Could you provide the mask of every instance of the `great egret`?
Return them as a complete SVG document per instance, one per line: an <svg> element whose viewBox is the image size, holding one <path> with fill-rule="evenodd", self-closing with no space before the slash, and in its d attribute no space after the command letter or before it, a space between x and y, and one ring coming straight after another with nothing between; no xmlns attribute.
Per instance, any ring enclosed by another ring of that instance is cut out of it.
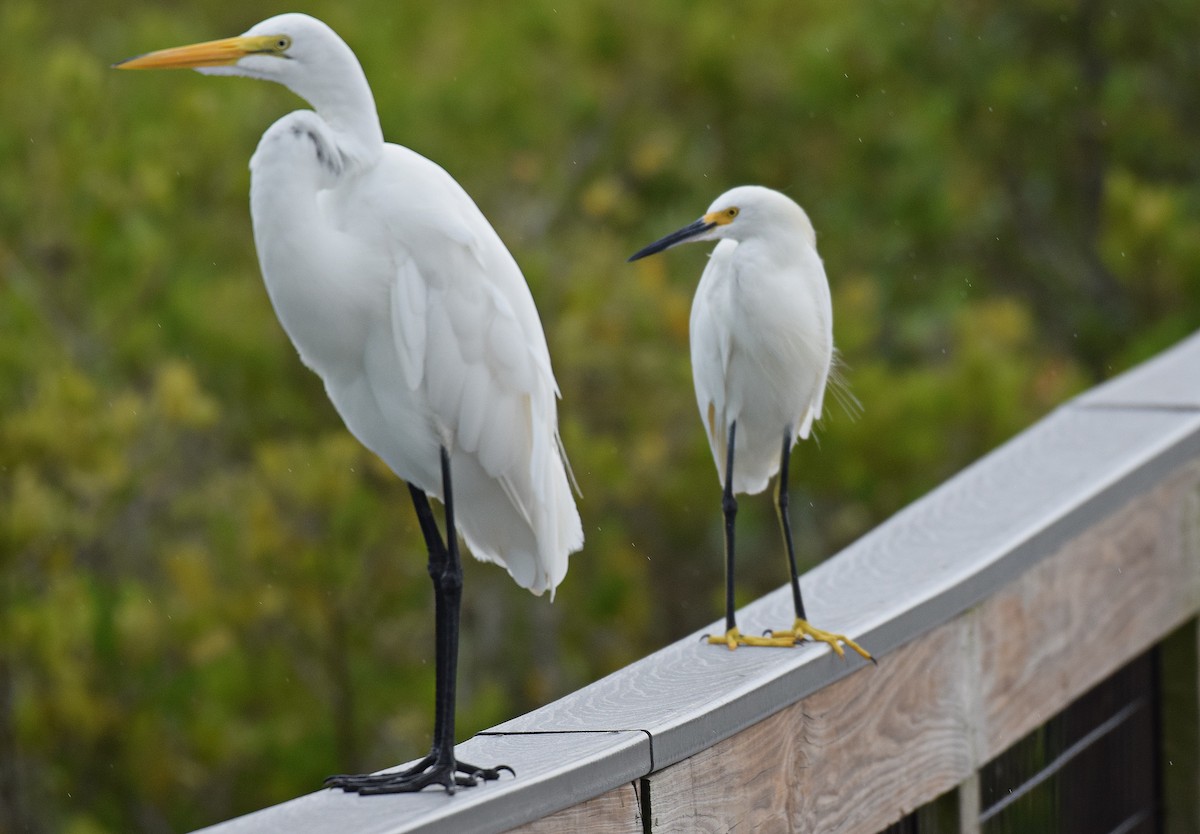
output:
<svg viewBox="0 0 1200 834"><path fill-rule="evenodd" d="M411 150L384 141L372 93L355 54L329 26L304 14L282 14L258 23L241 36L154 52L116 64L121 69L192 68L209 75L245 76L281 83L314 106L282 117L266 130L251 160L250 202L255 242L265 285L279 319L306 365L321 377L331 401L351 432L408 484L428 553L436 610L436 697L433 747L424 760L399 773L331 777L326 784L365 794L416 791L432 784L453 788L499 777L499 770L455 762L454 711L462 576L456 530L477 558L503 565L517 583L538 595L559 585L567 570L569 554L582 548L582 530L557 429L557 388L544 335L532 296L515 261L470 197L442 168ZM427 497L444 502L444 543Z"/></svg>
<svg viewBox="0 0 1200 834"><path fill-rule="evenodd" d="M739 186L719 196L701 218L631 255L631 262L688 241L719 240L701 277L690 316L690 342L695 393L719 477L723 483L726 565L726 634L708 637L710 643L727 645L792 646L805 637L828 644L843 657L842 642L869 660L871 655L846 636L817 629L807 622L801 594L788 513L788 469L790 452L797 439L809 437L813 422L820 418L833 358L831 298L812 223L800 206L782 193L759 186ZM737 508L736 493L760 493L777 472L776 505L791 574L795 619L792 628L761 637L740 634L734 611L734 527Z"/></svg>

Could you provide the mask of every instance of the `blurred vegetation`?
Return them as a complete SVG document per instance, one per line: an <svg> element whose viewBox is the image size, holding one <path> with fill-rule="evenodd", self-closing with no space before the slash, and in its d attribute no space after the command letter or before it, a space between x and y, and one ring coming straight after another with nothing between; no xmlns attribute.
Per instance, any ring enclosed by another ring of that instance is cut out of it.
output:
<svg viewBox="0 0 1200 834"><path fill-rule="evenodd" d="M1200 327L1200 21L1192 0L1137 4L1083 0L696 3L614 0L408 3L315 1L304 8L330 22L361 56L388 136L441 162L474 196L523 266L541 311L562 391L562 429L582 490L587 543L552 605L517 589L499 569L468 564L460 714L461 737L576 688L720 616L719 488L695 411L686 346L689 303L706 254L697 246L627 267L629 252L694 218L726 187L753 181L786 190L810 211L833 288L837 338L864 414L855 422L835 406L793 466L794 520L809 563L827 556L1072 395ZM0 7L0 735L0 832L172 831L203 825L314 789L326 773L381 767L423 752L431 730L433 621L423 554L403 485L351 439L276 323L258 275L247 208L247 162L263 129L299 102L282 87L182 73L117 74L111 61L150 49L233 34L286 7L270 0L248 17L243 3L172 4L7 0ZM739 590L745 601L783 583L784 570L768 500L745 500L739 530L745 553Z"/></svg>

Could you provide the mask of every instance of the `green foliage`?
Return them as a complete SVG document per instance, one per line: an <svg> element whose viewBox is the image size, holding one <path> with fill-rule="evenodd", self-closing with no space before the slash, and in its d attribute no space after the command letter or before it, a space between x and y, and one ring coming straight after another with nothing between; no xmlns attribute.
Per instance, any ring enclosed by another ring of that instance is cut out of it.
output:
<svg viewBox="0 0 1200 834"><path fill-rule="evenodd" d="M388 135L439 161L473 194L522 265L539 303L562 391L562 433L581 485L586 541L553 605L530 597L495 568L468 564L460 721L462 737L576 687L720 616L719 489L692 398L687 346L688 305L705 256L698 246L626 266L630 251L697 216L720 191L754 181L790 192L812 215L833 288L837 339L862 416L852 420L835 404L793 467L794 519L805 558L824 558L1069 397L1200 327L1200 120L1193 80L1200 76L1200 20L1185 0L1134 10L1093 0L930 4L913 0L738 4L579 2L319 3L307 8L335 26L362 58ZM299 102L274 86L184 73L120 74L107 66L127 54L240 32L255 21L230 0L193 7L7 0L0 8L0 333L0 759L0 831L165 831L196 827L313 789L327 772L384 766L421 752L428 742L433 676L430 589L404 486L350 438L276 323L257 272L247 208L247 161L264 127ZM784 575L772 510L765 498L742 501L743 600L781 584Z"/></svg>

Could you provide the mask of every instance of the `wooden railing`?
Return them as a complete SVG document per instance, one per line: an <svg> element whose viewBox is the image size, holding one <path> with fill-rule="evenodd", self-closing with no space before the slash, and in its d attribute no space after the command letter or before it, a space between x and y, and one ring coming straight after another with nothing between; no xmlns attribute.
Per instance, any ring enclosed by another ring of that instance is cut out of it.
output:
<svg viewBox="0 0 1200 834"><path fill-rule="evenodd" d="M519 776L462 792L364 798L325 790L205 830L222 834L258 832L533 832L766 831L877 832L938 796L961 789L961 832L978 831L978 790L969 790L980 767L1096 683L1200 613L1200 341L1198 334L1132 371L1073 400L803 577L812 620L854 637L877 653L878 669L852 656L842 663L821 646L791 651L716 651L692 635L552 704L483 732L458 747L465 760L510 762ZM790 596L784 587L747 607L739 617L745 623L781 622L790 618Z"/></svg>

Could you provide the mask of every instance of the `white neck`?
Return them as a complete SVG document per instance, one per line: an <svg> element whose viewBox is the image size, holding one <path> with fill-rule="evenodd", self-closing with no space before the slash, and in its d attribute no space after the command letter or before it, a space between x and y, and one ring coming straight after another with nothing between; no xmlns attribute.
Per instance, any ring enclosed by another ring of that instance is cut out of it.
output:
<svg viewBox="0 0 1200 834"><path fill-rule="evenodd" d="M384 141L382 131L374 101L368 82L355 56L346 48L344 62L339 62L341 71L327 76L305 79L291 89L307 100L336 135L338 147L352 160L361 164L373 163L381 154Z"/></svg>

